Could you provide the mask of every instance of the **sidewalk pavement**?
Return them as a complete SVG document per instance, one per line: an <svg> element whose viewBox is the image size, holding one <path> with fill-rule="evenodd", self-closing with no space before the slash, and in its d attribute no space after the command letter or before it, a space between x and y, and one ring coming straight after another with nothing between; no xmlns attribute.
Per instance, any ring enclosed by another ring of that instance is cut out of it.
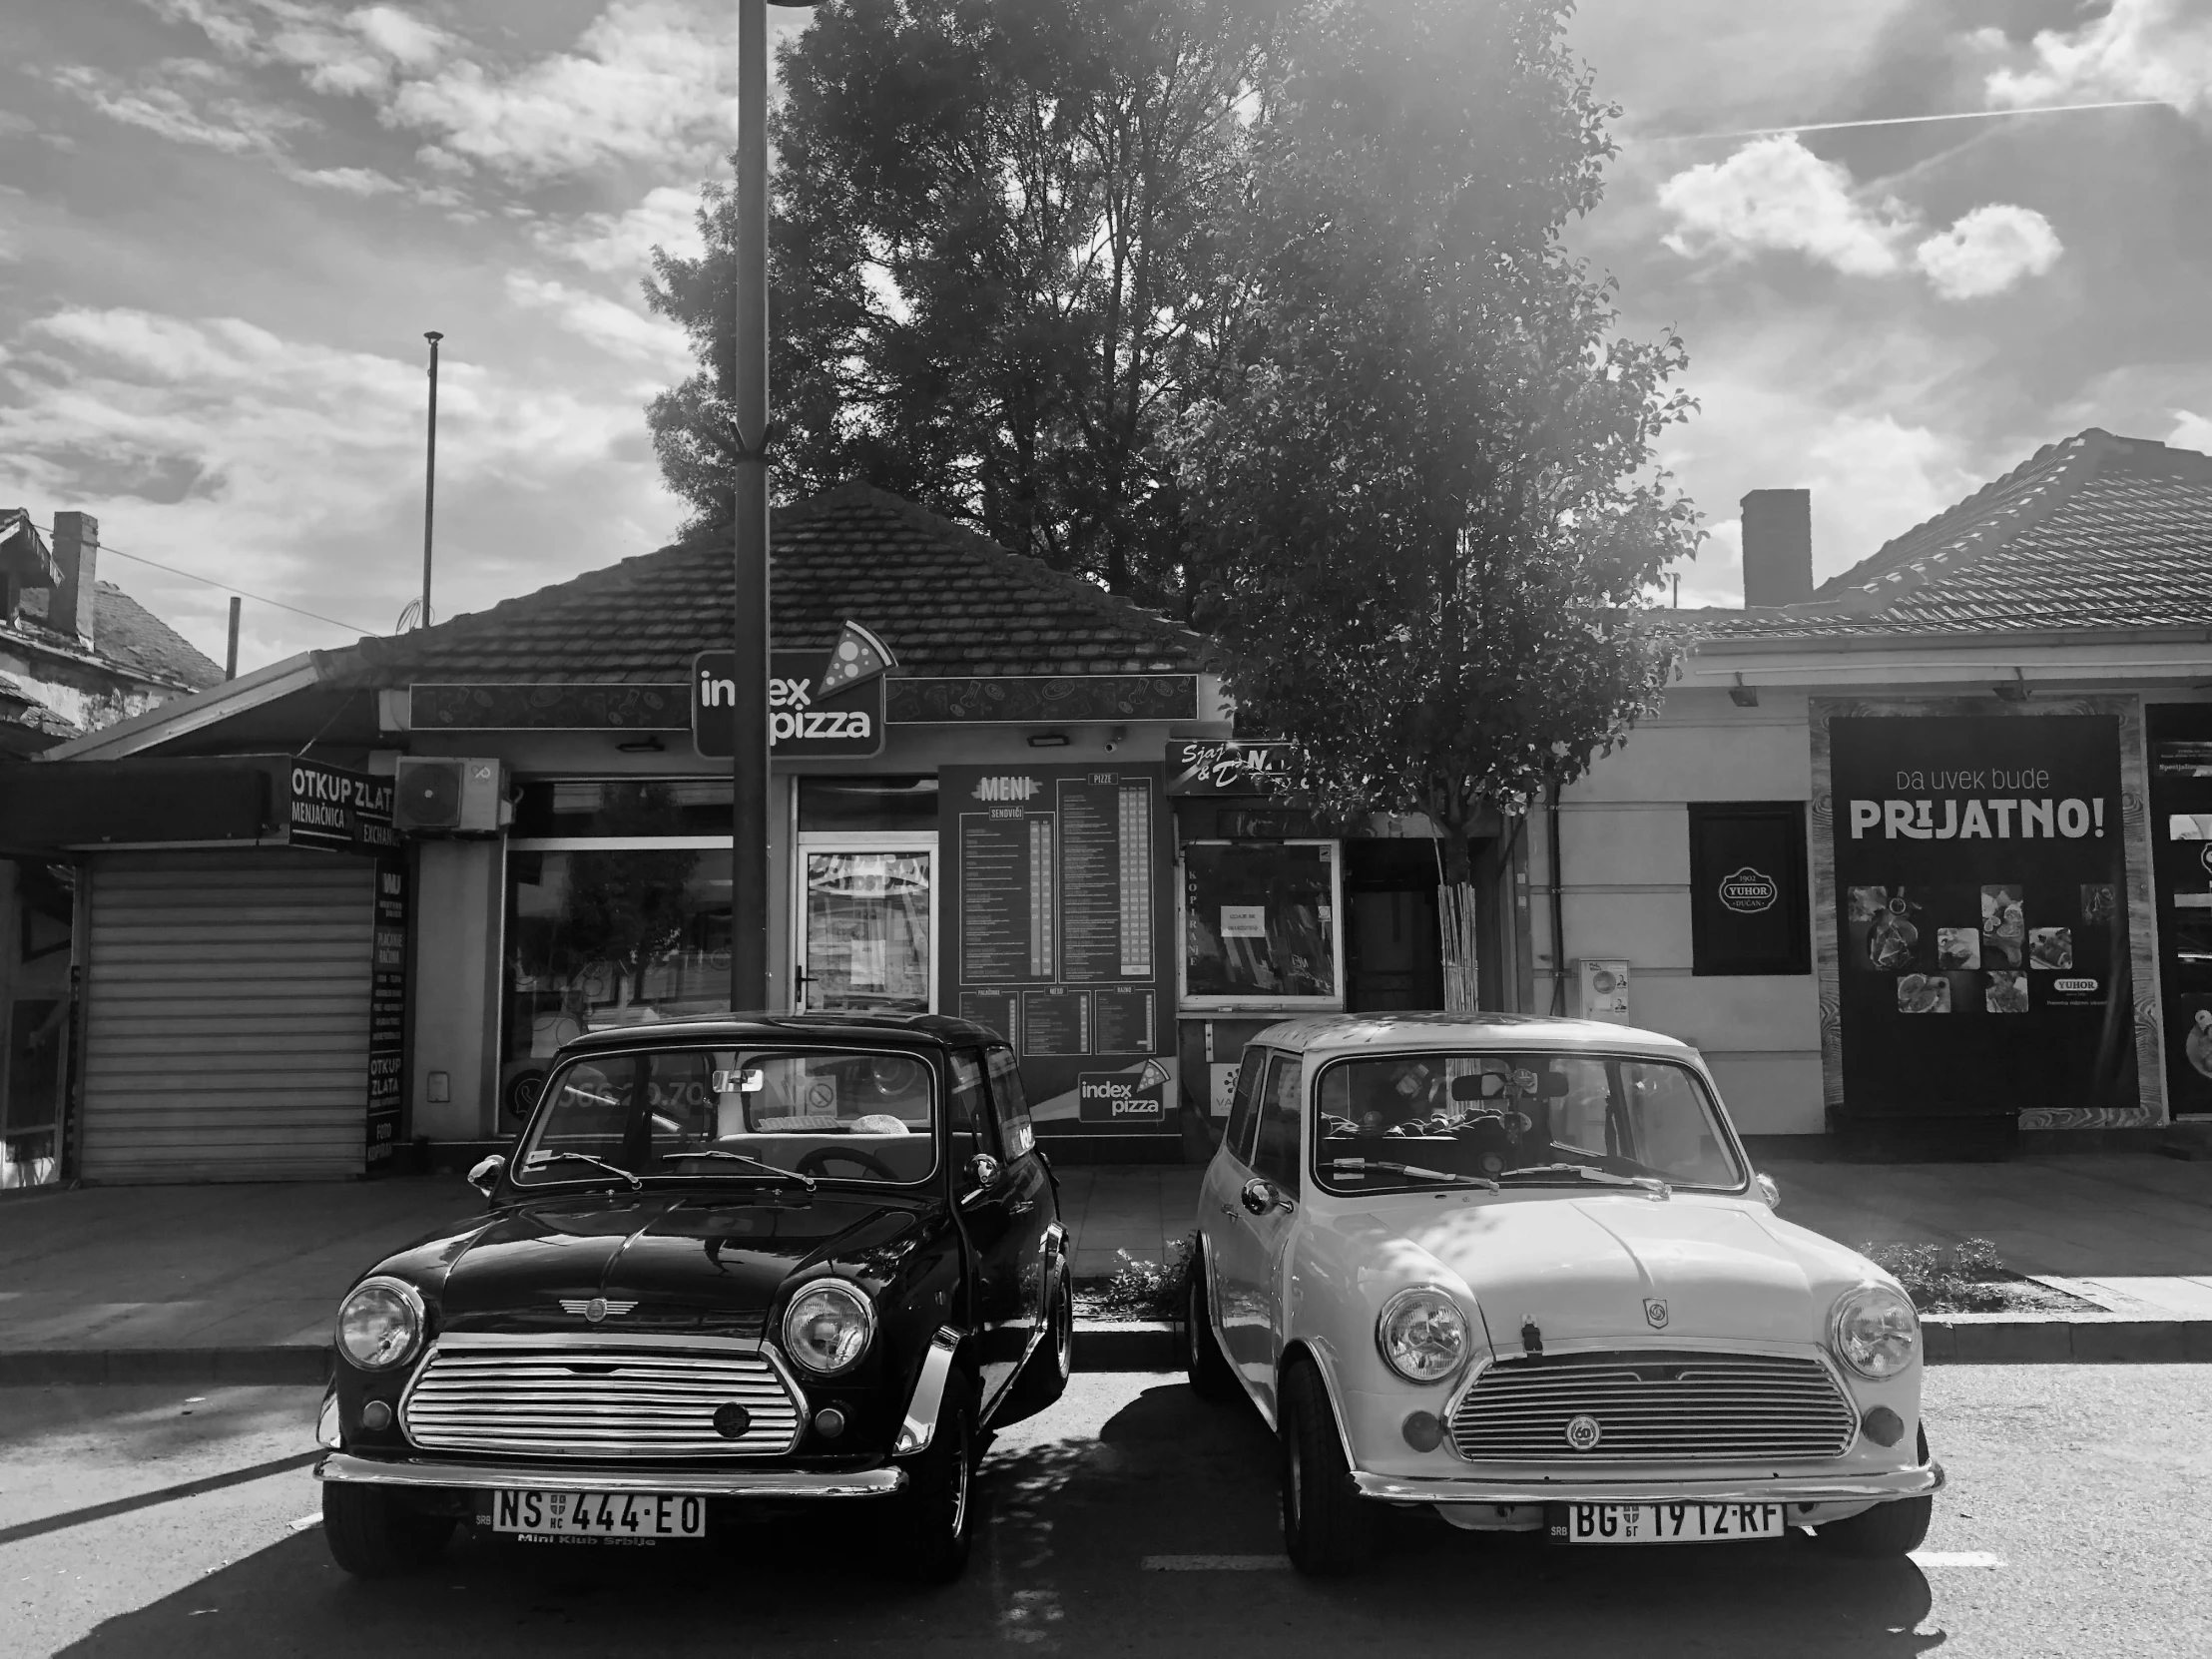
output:
<svg viewBox="0 0 2212 1659"><path fill-rule="evenodd" d="M93 1188L0 1200L0 1382L125 1380L273 1381L319 1378L334 1304L350 1280L377 1258L482 1205L457 1177L432 1175L354 1183ZM2026 1158L1996 1165L1859 1165L1769 1158L1764 1166L1782 1187L1782 1215L1855 1248L1870 1243L1992 1240L2007 1268L2044 1278L2103 1309L2074 1319L1971 1314L1931 1320L1931 1358L2212 1358L2212 1164L2116 1154ZM1079 1277L1103 1277L1119 1266L1117 1251L1159 1263L1195 1224L1201 1169L1186 1165L1062 1169L1061 1200Z"/></svg>

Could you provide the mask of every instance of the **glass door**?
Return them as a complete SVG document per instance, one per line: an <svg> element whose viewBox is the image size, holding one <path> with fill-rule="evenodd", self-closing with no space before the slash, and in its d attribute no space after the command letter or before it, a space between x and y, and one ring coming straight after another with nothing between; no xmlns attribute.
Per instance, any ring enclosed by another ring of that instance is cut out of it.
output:
<svg viewBox="0 0 2212 1659"><path fill-rule="evenodd" d="M801 833L797 868L796 1007L801 1011L932 1012L935 1008L935 834L917 832L858 835Z"/></svg>

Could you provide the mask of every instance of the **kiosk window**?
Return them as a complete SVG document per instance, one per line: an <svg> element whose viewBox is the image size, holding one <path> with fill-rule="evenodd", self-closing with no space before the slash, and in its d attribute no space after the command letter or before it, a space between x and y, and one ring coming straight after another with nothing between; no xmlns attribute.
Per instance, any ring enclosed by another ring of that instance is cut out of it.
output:
<svg viewBox="0 0 2212 1659"><path fill-rule="evenodd" d="M1291 1195L1299 1193L1299 1156L1302 1098L1302 1062L1295 1057L1278 1055L1271 1064L1260 1120L1259 1132L1252 1168Z"/></svg>
<svg viewBox="0 0 2212 1659"><path fill-rule="evenodd" d="M1184 846L1184 921L1183 986L1186 1005L1235 1002L1325 1006L1341 1005L1340 870L1336 841L1190 842Z"/></svg>

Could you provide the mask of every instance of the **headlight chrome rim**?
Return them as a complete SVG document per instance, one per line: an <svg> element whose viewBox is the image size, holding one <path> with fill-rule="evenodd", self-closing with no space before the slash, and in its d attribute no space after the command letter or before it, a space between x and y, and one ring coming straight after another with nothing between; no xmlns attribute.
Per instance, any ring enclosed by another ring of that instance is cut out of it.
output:
<svg viewBox="0 0 2212 1659"><path fill-rule="evenodd" d="M1374 1337L1379 1355L1391 1374L1418 1386L1444 1384L1463 1372L1473 1352L1470 1320L1456 1298L1440 1286L1421 1284L1400 1289L1385 1301L1377 1318ZM1454 1328L1455 1334L1448 1362L1428 1371L1409 1370L1402 1360L1407 1343L1400 1320L1421 1306L1430 1310L1429 1331L1442 1324Z"/></svg>
<svg viewBox="0 0 2212 1659"><path fill-rule="evenodd" d="M425 1304L417 1287L394 1276L376 1275L362 1281L351 1290L341 1302L336 1321L335 1346L348 1363L365 1372L385 1372L410 1361L423 1345L427 1322ZM347 1338L347 1315L357 1301L370 1293L392 1297L406 1317L406 1336L401 1343L378 1356L374 1351L365 1359Z"/></svg>
<svg viewBox="0 0 2212 1659"><path fill-rule="evenodd" d="M1906 1374L1920 1359L1920 1327L1917 1309L1903 1291L1869 1280L1843 1293L1835 1302L1829 1320L1830 1347L1841 1362L1856 1376L1872 1382L1892 1382ZM1863 1315L1888 1316L1872 1336L1857 1323Z"/></svg>
<svg viewBox="0 0 2212 1659"><path fill-rule="evenodd" d="M805 1284L794 1296L782 1323L783 1349L792 1362L814 1378L832 1378L845 1375L860 1365L870 1351L877 1324L872 1300L858 1287L843 1279L828 1278ZM855 1318L861 1335L848 1354L824 1363L815 1350L796 1333L804 1318L816 1317L809 1306L826 1301L843 1306Z"/></svg>

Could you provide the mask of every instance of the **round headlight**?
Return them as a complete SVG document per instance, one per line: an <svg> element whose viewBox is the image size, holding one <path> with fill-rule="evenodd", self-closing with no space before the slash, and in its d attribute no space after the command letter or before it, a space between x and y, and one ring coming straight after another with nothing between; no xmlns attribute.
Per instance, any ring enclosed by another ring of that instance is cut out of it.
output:
<svg viewBox="0 0 2212 1659"><path fill-rule="evenodd" d="M337 1317L336 1342L341 1353L355 1366L369 1370L385 1370L410 1358L421 1340L425 1323L423 1303L418 1290L403 1281L386 1277L377 1277L364 1281L345 1297Z"/></svg>
<svg viewBox="0 0 2212 1659"><path fill-rule="evenodd" d="M795 1298L783 1321L784 1346L793 1360L818 1377L837 1376L855 1367L864 1355L873 1334L874 1318L872 1307L865 1295L845 1281L826 1280L809 1287Z"/></svg>
<svg viewBox="0 0 2212 1659"><path fill-rule="evenodd" d="M1377 1326L1377 1346L1386 1366L1406 1380L1420 1384L1443 1382L1459 1370L1470 1352L1467 1321L1454 1301L1439 1289L1417 1287L1398 1292L1382 1308Z"/></svg>
<svg viewBox="0 0 2212 1659"><path fill-rule="evenodd" d="M1915 1361L1918 1347L1918 1316L1912 1304L1901 1292L1879 1284L1866 1284L1845 1293L1836 1304L1830 1320L1833 1345L1839 1357L1858 1374L1876 1382L1896 1377Z"/></svg>

